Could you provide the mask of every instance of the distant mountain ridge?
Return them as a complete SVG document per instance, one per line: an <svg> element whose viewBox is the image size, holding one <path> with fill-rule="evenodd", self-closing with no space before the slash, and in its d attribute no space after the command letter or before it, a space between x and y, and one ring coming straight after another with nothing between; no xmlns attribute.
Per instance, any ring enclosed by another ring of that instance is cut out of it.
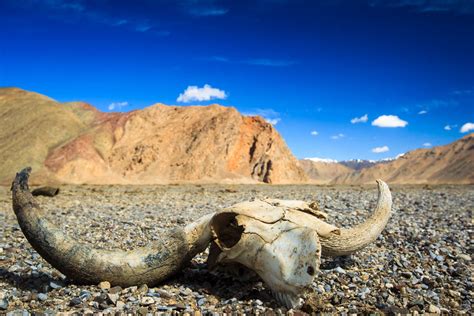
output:
<svg viewBox="0 0 474 316"><path fill-rule="evenodd" d="M277 131L261 117L241 115L235 108L217 105L203 106L171 106L156 104L142 110L120 113L105 113L84 102L74 102L60 103L43 95L15 88L0 88L0 117L3 125L0 131L0 181L7 184L18 170L26 166L33 166L33 180L38 183L49 181L64 183L110 184L145 184L187 182L218 182L245 183L253 182L276 183L299 183L307 181L307 177Z"/></svg>
<svg viewBox="0 0 474 316"><path fill-rule="evenodd" d="M432 184L474 184L474 132L448 145L434 147L429 149L417 149L393 158L376 161L358 160L351 160L338 162L334 160L316 158L300 160L300 163L312 182L316 183L337 184L369 184L379 178L391 183L408 184L421 184L425 183ZM340 168L345 166L347 169Z"/></svg>

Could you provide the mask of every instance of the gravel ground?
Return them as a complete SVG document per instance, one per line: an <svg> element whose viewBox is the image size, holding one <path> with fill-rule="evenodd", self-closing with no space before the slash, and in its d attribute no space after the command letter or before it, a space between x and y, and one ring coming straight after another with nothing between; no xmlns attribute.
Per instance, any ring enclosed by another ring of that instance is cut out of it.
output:
<svg viewBox="0 0 474 316"><path fill-rule="evenodd" d="M72 284L48 264L30 247L19 228L13 213L8 188L0 188L0 314L17 315L66 312L89 313L110 313L123 312L144 315L157 312L178 313L189 312L195 315L214 313L255 313L266 314L328 312L407 314L426 313L472 313L473 282L472 277L472 246L469 241L473 222L474 186L402 186L393 188L395 213L382 235L373 245L349 257L323 259L321 270L301 311L289 311L279 306L259 279L244 281L235 279L223 270L209 271L206 265L207 252L198 256L178 275L158 287L149 288L145 285L121 289L104 284L92 286L79 286ZM178 186L65 186L56 198L38 197L40 204L50 213L48 218L78 240L108 249L116 248L129 249L147 244L166 228L185 225L203 215L244 200L267 197L317 201L321 209L329 214L329 222L344 226L353 225L363 220L376 201L376 187L275 186L261 185L182 185Z"/></svg>

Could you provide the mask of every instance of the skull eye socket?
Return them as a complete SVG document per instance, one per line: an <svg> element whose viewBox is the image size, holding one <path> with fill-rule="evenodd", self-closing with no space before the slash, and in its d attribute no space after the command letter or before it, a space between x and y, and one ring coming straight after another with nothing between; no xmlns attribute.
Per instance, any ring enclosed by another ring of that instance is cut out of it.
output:
<svg viewBox="0 0 474 316"><path fill-rule="evenodd" d="M315 270L314 267L310 266L308 266L307 269L307 273L312 276L315 274Z"/></svg>
<svg viewBox="0 0 474 316"><path fill-rule="evenodd" d="M243 226L239 225L236 218L237 214L233 213L223 213L215 215L212 221L212 226L216 234L217 238L225 247L230 248L238 243L244 230Z"/></svg>

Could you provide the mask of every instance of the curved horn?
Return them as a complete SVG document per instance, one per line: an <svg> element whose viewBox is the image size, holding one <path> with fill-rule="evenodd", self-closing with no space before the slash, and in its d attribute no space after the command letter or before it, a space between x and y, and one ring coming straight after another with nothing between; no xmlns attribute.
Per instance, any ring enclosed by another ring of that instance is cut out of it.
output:
<svg viewBox="0 0 474 316"><path fill-rule="evenodd" d="M47 261L54 267L73 280L78 283L96 284L102 281L108 281L114 285L127 286L144 284L153 285L158 283L177 272L186 263L198 253L203 251L208 245L211 238L209 223L213 214L207 215L183 228L178 228L168 231L159 241L148 246L131 251L93 249L87 245L79 243L64 234L51 223L44 218L44 213L29 191L28 180L32 168L26 168L17 174L12 186L13 208L22 231L34 249Z"/></svg>
<svg viewBox="0 0 474 316"><path fill-rule="evenodd" d="M320 236L320 240L322 247L322 256L341 256L350 254L365 247L377 239L385 227L391 215L392 199L388 185L381 180L377 180L378 192L378 198L377 205L373 214L364 222L350 229L341 229L336 233Z"/></svg>

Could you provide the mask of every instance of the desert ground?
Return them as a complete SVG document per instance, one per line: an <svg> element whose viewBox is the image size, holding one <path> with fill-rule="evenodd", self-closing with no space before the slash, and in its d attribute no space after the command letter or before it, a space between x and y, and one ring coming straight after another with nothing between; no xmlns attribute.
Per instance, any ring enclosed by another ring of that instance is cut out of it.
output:
<svg viewBox="0 0 474 316"><path fill-rule="evenodd" d="M472 251L470 241L474 200L474 186L392 186L394 213L387 227L377 241L367 248L349 257L323 259L321 270L301 310L291 312L296 314L302 312L395 313L472 313ZM20 230L11 207L9 187L0 187L0 314L50 314L65 312L114 314L118 312L144 315L157 312L206 314L228 312L269 315L287 313L272 297L269 291L259 279L239 280L225 270L209 271L206 264L207 253L200 254L178 275L157 287L109 288L105 285L81 286L73 284L47 263L31 248ZM377 194L375 186L253 185L169 185L165 186L63 186L59 195L53 198L38 197L39 202L49 213L48 218L77 240L107 249L130 249L152 242L164 229L187 224L203 215L244 200L267 197L316 201L328 215L331 223L346 227L361 222L375 205Z"/></svg>

